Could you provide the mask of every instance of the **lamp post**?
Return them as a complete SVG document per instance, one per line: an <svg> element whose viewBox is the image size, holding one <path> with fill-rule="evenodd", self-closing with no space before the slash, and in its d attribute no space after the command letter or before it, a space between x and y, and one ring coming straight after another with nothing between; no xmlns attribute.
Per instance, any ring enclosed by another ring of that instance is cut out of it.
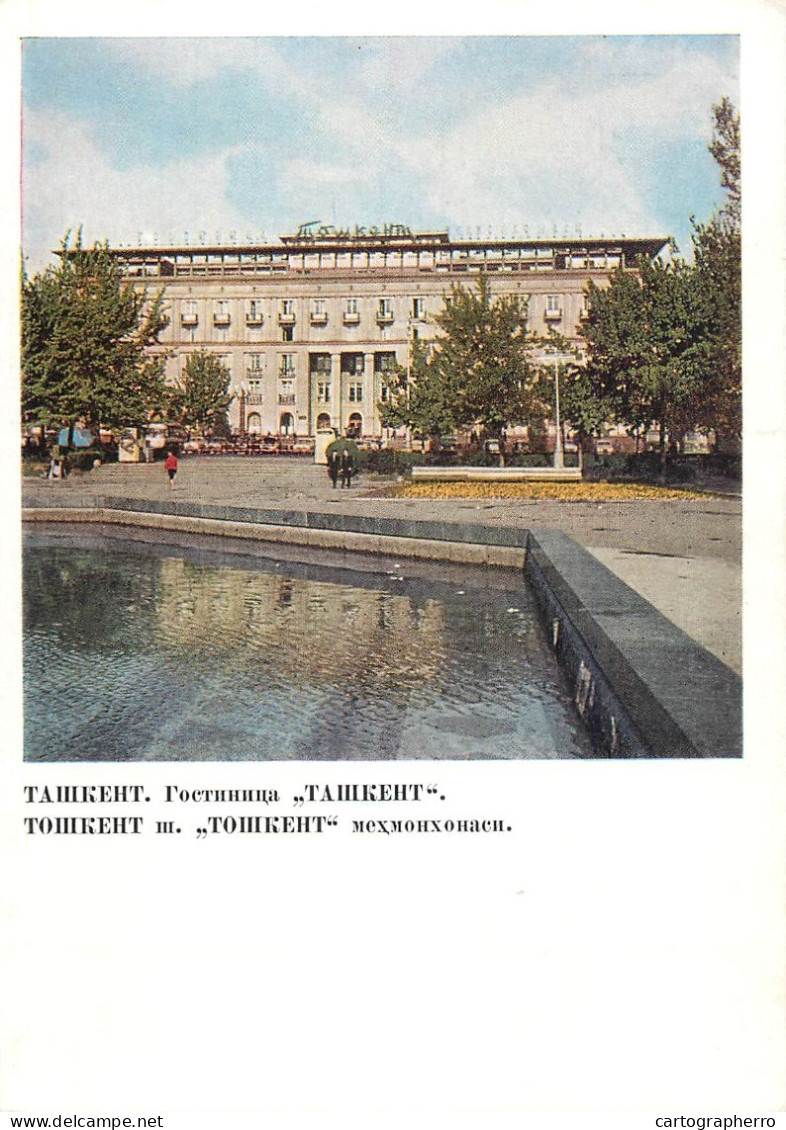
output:
<svg viewBox="0 0 786 1130"><path fill-rule="evenodd" d="M556 431L553 464L554 468L564 469L564 455L561 430L559 378L559 365L573 360L572 356L561 354L555 354L552 358L554 365L555 407L555 427Z"/></svg>
<svg viewBox="0 0 786 1130"><path fill-rule="evenodd" d="M555 424L556 430L554 454L554 468L564 468L564 457L561 432L559 388L559 360L555 358Z"/></svg>

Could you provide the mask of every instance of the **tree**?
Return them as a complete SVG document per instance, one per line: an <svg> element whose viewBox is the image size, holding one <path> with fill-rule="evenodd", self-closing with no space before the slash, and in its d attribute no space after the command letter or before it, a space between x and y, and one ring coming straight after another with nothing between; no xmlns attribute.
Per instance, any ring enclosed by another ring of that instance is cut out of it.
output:
<svg viewBox="0 0 786 1130"><path fill-rule="evenodd" d="M57 264L30 278L22 275L22 400L25 417L41 422L70 424L82 419L90 427L118 428L143 424L166 401L161 359L148 354L168 320L163 313L163 293L150 300L126 281L106 244L83 249L80 231L72 248L68 233L63 239Z"/></svg>
<svg viewBox="0 0 786 1130"><path fill-rule="evenodd" d="M589 317L581 331L588 345L588 377L613 408L616 418L637 430L658 426L662 470L665 466L667 438L678 443L687 432L698 428L739 434L741 426L741 344L740 149L739 120L728 98L713 107L714 133L709 148L721 168L721 180L729 195L725 206L703 226L693 221L694 264L678 259L674 245L670 262L640 260L637 274L620 270L613 273L607 290L588 284Z"/></svg>
<svg viewBox="0 0 786 1130"><path fill-rule="evenodd" d="M741 216L741 152L740 119L731 101L724 97L720 102L712 107L714 121L712 142L709 146L709 150L721 169L721 183L728 193L728 199L723 211L739 227Z"/></svg>
<svg viewBox="0 0 786 1130"><path fill-rule="evenodd" d="M670 262L640 260L637 275L619 268L612 273L608 287L602 290L590 283L588 289L588 317L581 331L588 345L588 377L611 408L616 418L635 428L645 430L654 425L658 428L661 471L665 475L668 439L678 438L703 420L704 390L709 357L707 337L698 331L703 315L690 266L677 259Z"/></svg>
<svg viewBox="0 0 786 1130"><path fill-rule="evenodd" d="M437 438L455 431L457 424L455 395L445 376L433 363L433 355L429 346L413 335L410 345L410 357L408 368L396 365L385 373L386 399L379 401L378 408L383 426L392 428L409 427L418 438Z"/></svg>
<svg viewBox="0 0 786 1130"><path fill-rule="evenodd" d="M714 130L710 151L721 168L721 183L728 193L725 205L702 226L692 218L692 231L697 299L703 313L704 330L710 346L710 373L706 401L708 425L714 429L719 442L724 435L740 437L742 425L741 217L740 154L739 118L729 100L724 98L713 110Z"/></svg>
<svg viewBox="0 0 786 1130"><path fill-rule="evenodd" d="M186 361L183 376L173 389L171 395L171 409L184 425L196 428L200 432L213 428L225 422L228 408L233 398L229 391L230 373L226 366L215 356L202 350L191 354Z"/></svg>
<svg viewBox="0 0 786 1130"><path fill-rule="evenodd" d="M482 427L489 436L500 440L500 459L504 462L504 436L510 426L527 423L543 412L534 392L534 373L528 357L534 341L526 332L527 304L515 296L492 297L488 278L481 273L477 291L454 284L442 312L434 318L441 333L428 345L414 341L409 373L399 377L389 409L383 412L383 422L392 421L409 426L422 433L439 434L457 428Z"/></svg>

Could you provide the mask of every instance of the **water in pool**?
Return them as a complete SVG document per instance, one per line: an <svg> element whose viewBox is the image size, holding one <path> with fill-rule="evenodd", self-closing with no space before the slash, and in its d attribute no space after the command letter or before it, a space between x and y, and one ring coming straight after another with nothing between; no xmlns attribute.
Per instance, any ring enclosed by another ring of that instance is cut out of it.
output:
<svg viewBox="0 0 786 1130"><path fill-rule="evenodd" d="M591 749L543 637L532 598L518 575L499 570L462 570L386 562L383 572L358 572L181 546L105 537L36 533L27 539L24 572L24 631L25 759L35 761L434 759L562 758L591 756Z"/></svg>

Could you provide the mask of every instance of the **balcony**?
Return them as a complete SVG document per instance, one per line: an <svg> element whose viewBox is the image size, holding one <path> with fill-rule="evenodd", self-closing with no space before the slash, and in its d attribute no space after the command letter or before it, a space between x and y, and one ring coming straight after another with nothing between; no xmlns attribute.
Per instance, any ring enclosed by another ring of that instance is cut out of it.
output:
<svg viewBox="0 0 786 1130"><path fill-rule="evenodd" d="M559 321L562 317L562 309L547 309L544 314L545 320L548 321Z"/></svg>
<svg viewBox="0 0 786 1130"><path fill-rule="evenodd" d="M296 317L294 312L281 311L278 316L279 325L284 326L293 326L295 323Z"/></svg>
<svg viewBox="0 0 786 1130"><path fill-rule="evenodd" d="M394 315L392 310L379 309L377 313L376 320L379 325L391 325L394 321Z"/></svg>
<svg viewBox="0 0 786 1130"><path fill-rule="evenodd" d="M343 321L344 325L357 325L360 321L360 314L357 312L344 311L343 316Z"/></svg>
<svg viewBox="0 0 786 1130"><path fill-rule="evenodd" d="M261 406L264 402L264 395L260 392L252 392L247 394L246 399L246 406Z"/></svg>
<svg viewBox="0 0 786 1130"><path fill-rule="evenodd" d="M260 313L250 312L246 314L246 325L252 327L258 327L263 325L264 321L264 316Z"/></svg>
<svg viewBox="0 0 786 1130"><path fill-rule="evenodd" d="M214 314L213 321L215 326L226 327L230 325L230 317L229 313L218 312Z"/></svg>
<svg viewBox="0 0 786 1130"><path fill-rule="evenodd" d="M287 393L278 393L278 404L284 406L294 406L296 399L295 394Z"/></svg>
<svg viewBox="0 0 786 1130"><path fill-rule="evenodd" d="M181 324L184 326L196 326L198 323L198 317L197 313L188 312L188 313L181 313Z"/></svg>
<svg viewBox="0 0 786 1130"><path fill-rule="evenodd" d="M322 312L312 311L310 314L310 321L311 325L320 326L326 325L328 321L328 316L327 312Z"/></svg>

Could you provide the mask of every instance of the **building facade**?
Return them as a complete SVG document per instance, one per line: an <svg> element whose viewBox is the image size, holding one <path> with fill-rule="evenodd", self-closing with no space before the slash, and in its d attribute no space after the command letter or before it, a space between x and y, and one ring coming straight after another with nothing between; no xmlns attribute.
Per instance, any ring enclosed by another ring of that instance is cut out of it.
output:
<svg viewBox="0 0 786 1130"><path fill-rule="evenodd" d="M515 295L527 301L529 330L542 334L551 325L566 338L576 340L584 309L584 290L589 279L601 287L614 267L632 268L640 255L656 256L666 243L666 238L454 240L445 232L414 232L402 224L344 230L309 224L271 244L121 248L111 250L127 276L153 293L162 285L169 324L159 339L169 381L179 377L190 354L201 349L218 356L231 373L230 427L235 432L310 436L327 427L373 437L383 434L378 405L387 396L386 373L393 365L407 367L413 334L427 340L438 333L433 318L441 311L453 285L474 286L481 271L489 280L492 296Z"/></svg>

